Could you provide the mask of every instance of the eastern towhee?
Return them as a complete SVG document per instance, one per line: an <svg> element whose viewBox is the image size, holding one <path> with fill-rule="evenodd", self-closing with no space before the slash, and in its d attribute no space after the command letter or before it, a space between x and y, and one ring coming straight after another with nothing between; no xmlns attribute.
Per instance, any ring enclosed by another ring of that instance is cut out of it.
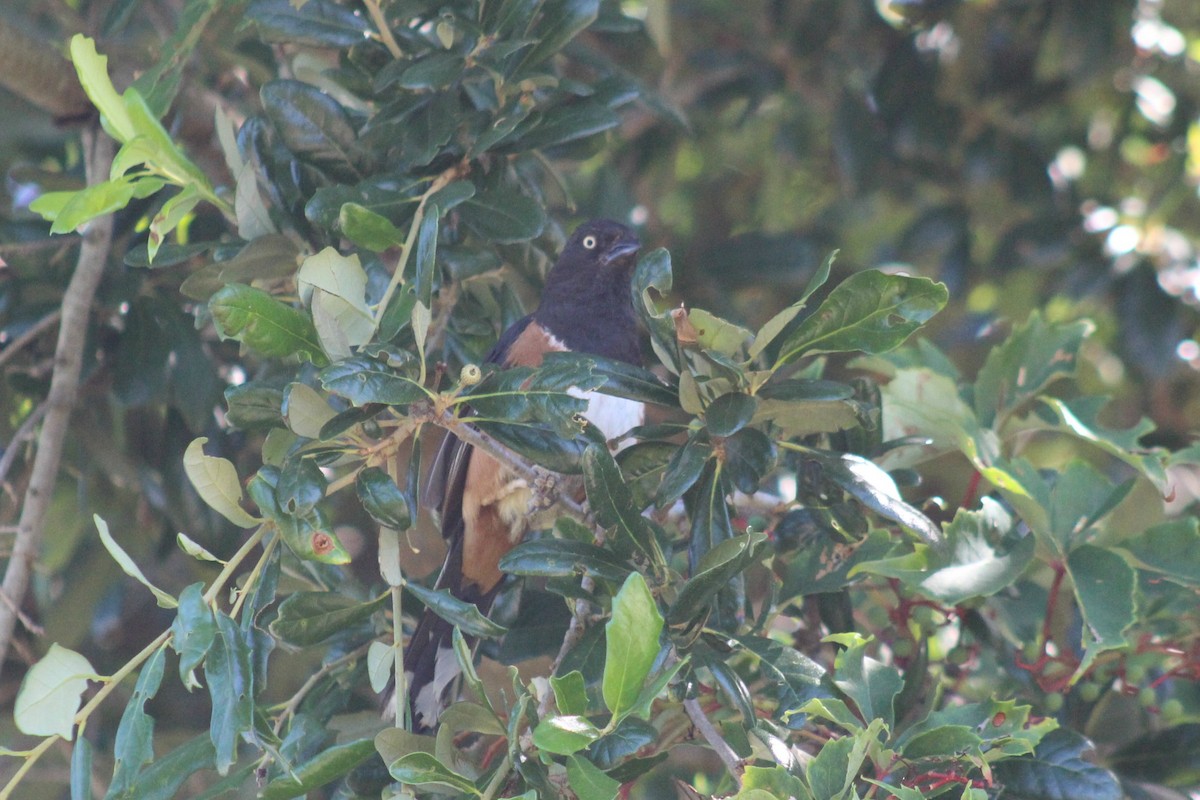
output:
<svg viewBox="0 0 1200 800"><path fill-rule="evenodd" d="M631 300L631 279L640 242L630 228L609 220L593 220L578 226L547 275L539 308L507 329L485 360L507 367L540 365L546 352L569 351L593 354L641 365L636 317ZM441 530L448 543L448 553L436 586L488 613L504 577L498 566L501 557L521 541L528 529L530 488L496 460L448 435L435 461L431 480L440 496ZM426 609L405 650L404 663L415 730L430 730L435 724L459 671L451 645L452 625ZM644 407L638 402L591 392L585 416L611 441L643 422Z"/></svg>

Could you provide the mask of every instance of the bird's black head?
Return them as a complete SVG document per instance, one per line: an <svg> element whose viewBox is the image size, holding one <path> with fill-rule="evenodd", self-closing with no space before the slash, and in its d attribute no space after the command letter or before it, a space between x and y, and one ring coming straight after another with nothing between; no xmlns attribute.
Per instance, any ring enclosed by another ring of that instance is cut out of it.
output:
<svg viewBox="0 0 1200 800"><path fill-rule="evenodd" d="M636 263L636 256L641 244L634 232L626 226L612 220L598 219L582 223L569 238L555 264L547 275L543 300L591 303L604 296L627 297L629 281Z"/></svg>
<svg viewBox="0 0 1200 800"><path fill-rule="evenodd" d="M634 232L623 224L601 218L584 223L574 231L547 276L540 305L532 317L571 350L589 352L638 364L640 359L637 337L637 325L630 288L640 243Z"/></svg>

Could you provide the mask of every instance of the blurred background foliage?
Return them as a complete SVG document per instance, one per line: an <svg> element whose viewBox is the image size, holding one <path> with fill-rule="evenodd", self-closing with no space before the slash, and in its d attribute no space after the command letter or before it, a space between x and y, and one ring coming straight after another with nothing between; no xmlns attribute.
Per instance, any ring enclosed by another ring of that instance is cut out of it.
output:
<svg viewBox="0 0 1200 800"><path fill-rule="evenodd" d="M648 245L666 245L674 255L676 297L756 328L799 294L830 249L841 249L836 269L899 268L947 283L951 305L925 331L968 376L1016 323L1038 308L1053 322L1088 316L1099 326L1082 350L1082 390L1117 397L1109 424L1125 428L1146 414L1159 426L1149 442L1177 447L1187 444L1200 419L1200 6L1186 0L762 0L605 0L598 22L567 47L568 70L608 76L606 103L620 108L620 127L551 150L559 181L538 179L552 221L544 249L551 254L569 220L605 215L638 224ZM137 268L153 204L138 200L117 216L115 253L98 296L81 391L33 593L46 638L86 652L100 671L112 671L170 621L92 541L86 508L107 518L115 531L156 531L123 542L151 579L182 586L195 563L174 549L174 532L183 529L219 555L233 552L241 534L200 503L183 474L179 454L195 436L209 435L228 457L250 459L243 433L227 434L214 414L225 386L245 375L236 343L202 339L177 292L180 273ZM0 438L15 461L18 431L45 394L53 357L52 321L74 262L77 238L47 238L48 225L27 208L39 192L82 185L76 125L91 113L58 52L76 31L95 35L119 87L133 81L174 46L188 56L166 125L202 169L232 187L212 121L218 107L238 120L259 112L259 91L284 55L297 76L330 88L321 71L336 67L301 39L265 45L242 13L246 4L173 0L6 0L0 10L0 253L0 346L36 336L2 364ZM542 251L515 244L528 268L511 283L476 297L477 316L509 322L535 293ZM479 358L494 329L473 327L467 303L446 339L449 363ZM203 206L180 230L182 243L217 240L225 222ZM193 714L170 681L155 703L162 731ZM0 525L12 526L24 485L18 469L6 474ZM0 707L11 702L22 670L10 669L0 684ZM17 663L35 660L37 645L25 635L8 657ZM184 43L194 13L208 13L197 41ZM465 276L489 268L466 260L456 267L452 251L443 256ZM6 552L10 526L0 530L0 552ZM540 169L530 158L517 167L527 173ZM348 548L365 546L346 530Z"/></svg>

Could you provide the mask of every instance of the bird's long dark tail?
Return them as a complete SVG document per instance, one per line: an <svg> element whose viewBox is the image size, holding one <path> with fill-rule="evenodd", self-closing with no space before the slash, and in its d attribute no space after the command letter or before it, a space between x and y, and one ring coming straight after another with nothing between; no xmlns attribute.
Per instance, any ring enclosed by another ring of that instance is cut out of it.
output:
<svg viewBox="0 0 1200 800"><path fill-rule="evenodd" d="M441 712L448 704L461 671L452 645L453 625L427 609L423 613L404 651L404 667L414 732L425 733L432 730ZM459 536L447 557L445 565L437 583L436 589L449 588L456 597L477 606L482 614L487 614L497 593L496 589L482 594L463 582L461 571L462 562L461 541ZM473 650L475 643L471 637L467 637L467 646Z"/></svg>

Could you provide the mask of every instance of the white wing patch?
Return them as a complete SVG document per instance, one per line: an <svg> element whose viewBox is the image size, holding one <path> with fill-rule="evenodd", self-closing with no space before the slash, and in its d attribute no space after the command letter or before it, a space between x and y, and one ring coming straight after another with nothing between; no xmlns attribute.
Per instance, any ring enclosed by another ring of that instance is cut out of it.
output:
<svg viewBox="0 0 1200 800"><path fill-rule="evenodd" d="M643 423L644 417L644 404L635 401L594 392L583 392L573 387L568 390L571 395L588 401L588 407L585 415L589 421L598 427L606 439L611 441L626 434L630 429Z"/></svg>

